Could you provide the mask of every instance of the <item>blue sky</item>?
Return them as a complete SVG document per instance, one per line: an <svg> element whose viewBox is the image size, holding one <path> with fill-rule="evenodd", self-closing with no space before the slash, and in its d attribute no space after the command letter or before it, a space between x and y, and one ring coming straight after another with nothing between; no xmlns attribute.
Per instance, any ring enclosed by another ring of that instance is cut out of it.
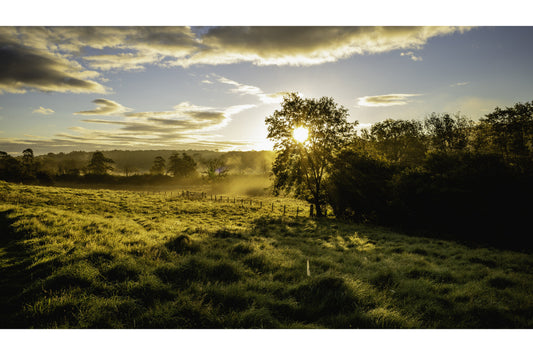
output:
<svg viewBox="0 0 533 355"><path fill-rule="evenodd" d="M362 26L321 27L238 26L202 28L181 26L165 27L28 27L0 26L0 150L16 154L29 147L39 154L72 150L149 149L182 149L257 150L270 148L263 119L277 109L283 92L298 92L307 97L329 96L349 110L349 121L359 121L359 129L386 119L422 119L432 112L460 113L476 121L495 108L533 100L533 27L484 26L470 27L392 27Z"/></svg>

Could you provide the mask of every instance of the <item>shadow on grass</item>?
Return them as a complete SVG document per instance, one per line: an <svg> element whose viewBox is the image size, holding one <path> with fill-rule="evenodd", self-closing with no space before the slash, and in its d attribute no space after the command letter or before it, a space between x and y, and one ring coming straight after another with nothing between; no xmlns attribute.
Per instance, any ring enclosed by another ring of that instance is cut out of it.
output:
<svg viewBox="0 0 533 355"><path fill-rule="evenodd" d="M15 210L9 209L0 212L0 255L1 259L0 270L0 328L23 328L28 327L29 323L21 315L22 308L24 301L23 290L29 286L33 281L35 275L27 270L31 263L30 255L25 248L20 242L24 240L25 236L15 230L12 226L18 219L15 215Z"/></svg>

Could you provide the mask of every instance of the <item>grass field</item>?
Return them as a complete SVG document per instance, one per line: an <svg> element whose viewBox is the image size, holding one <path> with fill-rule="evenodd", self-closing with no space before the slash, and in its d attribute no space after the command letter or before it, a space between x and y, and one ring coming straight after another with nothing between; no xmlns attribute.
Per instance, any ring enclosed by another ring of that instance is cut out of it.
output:
<svg viewBox="0 0 533 355"><path fill-rule="evenodd" d="M308 205L296 200L254 196L252 206L246 201L233 203L232 196L220 203L209 200L188 200L177 195L119 191L26 186L0 182L0 296L1 328L533 328L533 258L530 254L501 250L470 247L453 242L398 234L382 228L347 223L331 218L316 220L307 217ZM295 216L296 207L307 212Z"/></svg>

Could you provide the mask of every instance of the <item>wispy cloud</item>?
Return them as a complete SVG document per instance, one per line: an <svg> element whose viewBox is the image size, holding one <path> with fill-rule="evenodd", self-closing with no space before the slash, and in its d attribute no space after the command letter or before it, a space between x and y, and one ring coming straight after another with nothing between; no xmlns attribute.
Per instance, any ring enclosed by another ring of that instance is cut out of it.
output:
<svg viewBox="0 0 533 355"><path fill-rule="evenodd" d="M22 150L28 147L40 152L77 150L114 149L210 149L229 150L246 147L253 146L253 142L244 140L235 142L226 140L216 131L229 124L233 116L244 111L255 107L255 105L236 105L223 108L217 108L195 105L188 102L183 102L174 106L172 110L166 111L135 112L115 101L104 99L98 99L93 101L97 106L94 110L80 111L74 114L90 116L104 116L104 118L84 118L81 122L99 125L98 129L79 126L70 127L69 131L56 134L53 138L34 137L16 138L0 138L0 145L6 149L13 151Z"/></svg>
<svg viewBox="0 0 533 355"><path fill-rule="evenodd" d="M80 111L73 114L80 115L114 115L121 114L128 111L132 110L114 101L106 99L96 99L91 101L98 106L92 110Z"/></svg>
<svg viewBox="0 0 533 355"><path fill-rule="evenodd" d="M235 87L230 91L242 95L249 95L257 97L262 103L271 104L278 104L282 102L283 98L287 93L287 92L266 93L258 87L250 85L243 84L227 78L214 74L211 76L221 83L233 86Z"/></svg>
<svg viewBox="0 0 533 355"><path fill-rule="evenodd" d="M41 106L40 105L39 109L36 109L32 111L32 113L36 113L46 115L50 115L54 113L55 111L49 108L45 108Z"/></svg>
<svg viewBox="0 0 533 355"><path fill-rule="evenodd" d="M379 107L394 106L401 105L405 105L410 101L408 100L410 97L421 96L421 94L386 94L388 95L367 96L358 98L358 105L362 106Z"/></svg>
<svg viewBox="0 0 533 355"><path fill-rule="evenodd" d="M464 86L470 84L470 82L458 82L460 83L455 83L450 85L450 87Z"/></svg>

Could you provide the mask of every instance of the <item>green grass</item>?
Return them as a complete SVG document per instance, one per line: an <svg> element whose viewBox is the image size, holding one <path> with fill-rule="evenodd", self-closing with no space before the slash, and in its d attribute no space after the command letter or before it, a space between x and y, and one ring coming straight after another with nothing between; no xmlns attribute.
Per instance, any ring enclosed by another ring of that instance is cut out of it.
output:
<svg viewBox="0 0 533 355"><path fill-rule="evenodd" d="M317 220L294 214L296 209L308 211L307 205L297 200L269 197L254 197L253 205L240 202L241 196L229 202L191 201L167 194L25 186L0 182L0 281L1 327L6 328L531 328L533 324L533 257L529 254L495 249L475 248L448 241L402 235L383 228L347 223L331 218ZM307 259L310 263L311 277L307 276ZM283 204L288 212L283 217Z"/></svg>

